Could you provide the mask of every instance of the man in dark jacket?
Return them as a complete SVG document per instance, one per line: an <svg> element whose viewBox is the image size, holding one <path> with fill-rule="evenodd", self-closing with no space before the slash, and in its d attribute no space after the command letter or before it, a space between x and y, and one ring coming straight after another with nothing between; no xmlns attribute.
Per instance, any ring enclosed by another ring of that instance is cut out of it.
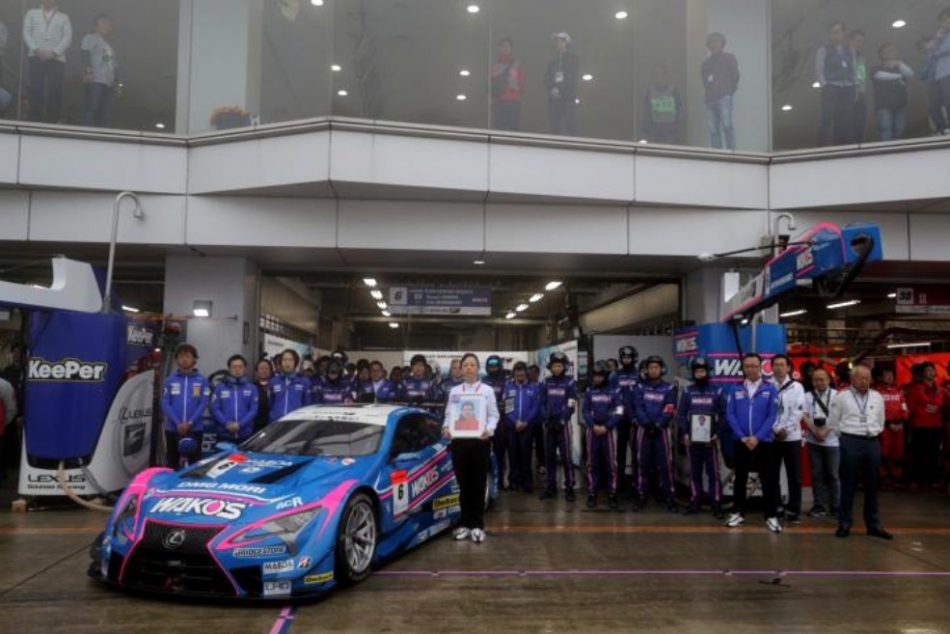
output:
<svg viewBox="0 0 950 634"><path fill-rule="evenodd" d="M561 32L553 36L557 51L557 56L549 62L545 76L545 86L548 94L550 133L561 134L562 121L568 136L576 136L577 132L576 123L576 105L579 68L579 62L577 56L570 51L571 41L569 34Z"/></svg>
<svg viewBox="0 0 950 634"><path fill-rule="evenodd" d="M679 91L669 80L669 74L667 68L661 65L656 67L654 74L654 80L645 98L643 110L642 133L642 138L651 143L674 144L681 143L681 125L683 109L683 104Z"/></svg>
<svg viewBox="0 0 950 634"><path fill-rule="evenodd" d="M723 148L723 134L725 138L726 148L732 150L736 149L736 135L733 120L733 98L738 87L740 76L736 58L732 53L725 53L726 39L723 34L717 32L708 35L707 44L710 54L703 63L701 73L705 88L706 122L710 137L711 147L719 149Z"/></svg>

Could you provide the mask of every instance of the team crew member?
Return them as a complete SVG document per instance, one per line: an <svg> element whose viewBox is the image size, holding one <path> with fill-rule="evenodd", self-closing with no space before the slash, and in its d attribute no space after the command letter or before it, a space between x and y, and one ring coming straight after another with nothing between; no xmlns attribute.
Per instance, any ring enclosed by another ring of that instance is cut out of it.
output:
<svg viewBox="0 0 950 634"><path fill-rule="evenodd" d="M745 380L740 384L732 386L728 394L726 417L736 439L734 451L735 470L734 487L734 511L727 520L726 525L731 528L741 526L744 522L748 480L750 471L757 470L762 485L764 509L767 528L774 533L782 533L782 527L777 516L779 490L772 455L773 427L778 417L778 394L775 386L761 378L762 359L757 353L748 353L743 356L742 367Z"/></svg>
<svg viewBox="0 0 950 634"><path fill-rule="evenodd" d="M788 487L788 501L785 507L786 520L792 524L800 523L802 485L801 466L801 456L802 442L801 423L805 410L805 395L802 385L790 377L791 363L786 355L780 354L772 357L773 382L778 392L779 400L777 420L773 426L773 437L774 465L776 472L776 482L780 482L781 469L784 462Z"/></svg>
<svg viewBox="0 0 950 634"><path fill-rule="evenodd" d="M246 361L242 355L233 355L228 361L229 377L214 389L211 404L211 412L218 426L218 440L239 444L251 436L259 405L258 388L245 377Z"/></svg>
<svg viewBox="0 0 950 634"><path fill-rule="evenodd" d="M834 396L829 409L828 426L840 435L841 459L841 503L838 518L839 524L835 536L843 538L848 537L853 524L853 503L859 480L863 473L864 519L868 535L888 540L894 537L881 526L878 507L878 486L881 452L879 437L885 426L884 401L880 394L870 388L870 371L867 367L859 365L852 370L850 387Z"/></svg>
<svg viewBox="0 0 950 634"><path fill-rule="evenodd" d="M534 426L534 437L533 441L539 473L543 475L545 470L544 437L544 432L543 425L539 418L539 424ZM539 365L532 364L527 367L528 381L541 387L541 371Z"/></svg>
<svg viewBox="0 0 950 634"><path fill-rule="evenodd" d="M505 377L501 358L496 355L490 355L486 361L486 375L483 382L491 387L496 397L496 408L500 411L504 410L503 393L507 381ZM499 425L493 439L493 447L498 467L498 478L499 486L504 488L508 471L507 452L507 439L503 425Z"/></svg>
<svg viewBox="0 0 950 634"><path fill-rule="evenodd" d="M929 362L922 363L923 380L915 384L909 389L907 397L911 435L911 462L915 485L936 487L939 483L940 475L940 447L942 440L942 417L945 393L936 383L936 373L934 365Z"/></svg>
<svg viewBox="0 0 950 634"><path fill-rule="evenodd" d="M881 473L888 485L897 485L903 481L903 469L905 434L903 425L907 419L908 410L903 389L895 384L895 379L893 371L887 369L875 368L872 374L874 381L874 389L880 393L884 401L885 413L885 427L882 433L882 468Z"/></svg>
<svg viewBox="0 0 950 634"><path fill-rule="evenodd" d="M806 441L813 488L814 505L809 512L809 517L822 517L828 514L837 516L840 497L839 467L840 463L840 442L837 434L827 424L831 401L835 391L830 388L831 376L825 368L816 368L812 374L813 390L806 394L806 410L803 420L806 427Z"/></svg>
<svg viewBox="0 0 950 634"><path fill-rule="evenodd" d="M351 404L355 399L353 384L343 373L343 369L338 361L332 359L327 367L326 377L320 381L312 392L312 402L316 404Z"/></svg>
<svg viewBox="0 0 950 634"><path fill-rule="evenodd" d="M690 505L684 514L694 514L699 513L704 490L703 481L704 472L709 481L709 494L712 501L713 512L715 519L723 519L721 507L721 482L719 474L719 464L718 435L723 416L723 402L721 390L710 383L709 364L705 358L695 358L690 366L694 383L683 391L678 409L678 418L679 432L689 449L691 472L691 498ZM705 427L709 436L701 441L692 434L694 426L699 430Z"/></svg>
<svg viewBox="0 0 950 634"><path fill-rule="evenodd" d="M676 391L674 386L662 379L666 372L666 365L661 357L654 355L647 358L647 379L638 386L635 399L638 428L637 444L639 448L639 500L634 502L633 510L637 511L647 503L647 496L654 473L657 473L660 496L670 511L675 510L674 495L674 486L672 478L672 456L670 444L670 425L675 412L676 402Z"/></svg>
<svg viewBox="0 0 950 634"><path fill-rule="evenodd" d="M402 400L412 405L441 402L443 398L438 386L427 373L427 361L425 355L417 354L411 358L411 376L403 381L402 390Z"/></svg>
<svg viewBox="0 0 950 634"><path fill-rule="evenodd" d="M450 363L449 374L441 382L439 387L446 401L448 400L448 396L453 388L463 383L464 381L461 369L461 361L457 358L453 358Z"/></svg>
<svg viewBox="0 0 950 634"><path fill-rule="evenodd" d="M626 470L628 450L630 447L632 480L636 480L638 463L637 456L638 446L636 442L634 431L635 421L635 396L640 377L637 367L638 357L638 350L631 346L624 346L618 350L619 368L610 375L610 386L620 392L624 408L624 415L618 425L617 430L617 461L619 477L618 484L618 490L623 490L627 485ZM630 492L632 497L636 492L636 486L631 484Z"/></svg>
<svg viewBox="0 0 950 634"><path fill-rule="evenodd" d="M166 418L165 430L166 448L166 465L177 470L181 465L181 458L178 451L179 441L187 437L195 441L196 447L200 449L203 436L203 417L209 401L210 391L208 381L196 368L198 357L196 348L189 343L182 343L175 349L175 359L178 369L164 381L162 408ZM198 456L188 456L193 459Z"/></svg>
<svg viewBox="0 0 950 634"><path fill-rule="evenodd" d="M380 361L374 360L369 365L370 380L361 384L359 389L358 398L359 402L380 403L386 403L398 400L400 388L386 378L386 372L384 367Z"/></svg>
<svg viewBox="0 0 950 634"><path fill-rule="evenodd" d="M623 407L620 394L608 385L609 370L605 362L599 361L594 364L591 373L591 386L584 395L582 411L587 428L588 464L588 509L597 506L597 493L600 488L606 488L608 493L608 501L610 509L616 509L618 505L616 496L617 478L616 452L614 431L623 415ZM607 482L601 482L602 473L607 473Z"/></svg>
<svg viewBox="0 0 950 634"><path fill-rule="evenodd" d="M545 465L547 485L540 499L551 499L557 497L557 465L559 459L562 466L566 502L575 501L575 477L572 459L571 423L577 401L576 384L566 373L568 362L567 356L560 352L555 352L549 357L548 368L551 374L543 383L542 400L542 410L544 423Z"/></svg>
<svg viewBox="0 0 950 634"><path fill-rule="evenodd" d="M485 541L484 524L484 504L487 482L491 467L490 459L491 441L500 417L493 389L478 380L479 362L475 354L466 352L461 361L464 383L452 389L445 414L443 436L451 442L452 459L459 487L459 499L461 510L461 524L453 535L458 542L470 538L477 543ZM464 396L480 395L484 401L486 416L486 427L481 437L476 439L452 439L450 424L452 416L456 415L454 406Z"/></svg>
<svg viewBox="0 0 950 634"><path fill-rule="evenodd" d="M270 418L272 422L310 403L311 382L296 372L300 359L299 354L291 349L287 349L279 356L281 373L272 379L269 386L269 392L271 407Z"/></svg>
<svg viewBox="0 0 950 634"><path fill-rule="evenodd" d="M270 421L269 416L271 408L269 388L269 384L274 374L274 368L270 361L263 357L256 365L254 384L258 392L258 409L255 417L253 433L256 433L268 425Z"/></svg>
<svg viewBox="0 0 950 634"><path fill-rule="evenodd" d="M535 436L535 429L540 425L541 403L541 389L538 384L528 381L527 366L524 362L517 362L513 370L513 378L506 386L504 394L505 409L504 414L511 471L509 478L515 488L520 487L527 493L533 492L532 446Z"/></svg>

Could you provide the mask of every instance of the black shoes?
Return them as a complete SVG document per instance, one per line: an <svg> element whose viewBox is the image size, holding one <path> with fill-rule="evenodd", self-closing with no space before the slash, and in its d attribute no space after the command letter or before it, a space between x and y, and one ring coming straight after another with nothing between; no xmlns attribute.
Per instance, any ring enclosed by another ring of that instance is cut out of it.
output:
<svg viewBox="0 0 950 634"><path fill-rule="evenodd" d="M801 523L800 516L797 514L786 514L786 522L789 524L797 525Z"/></svg>
<svg viewBox="0 0 950 634"><path fill-rule="evenodd" d="M570 488L565 490L565 498L566 502L573 503L575 500L575 494L573 489ZM556 492L555 490L555 494L556 496Z"/></svg>
<svg viewBox="0 0 950 634"><path fill-rule="evenodd" d="M675 501L671 498L666 501L666 508L668 512L673 513L678 513L679 511Z"/></svg>
<svg viewBox="0 0 950 634"><path fill-rule="evenodd" d="M713 517L717 520L722 520L725 516L720 504L714 504L713 509Z"/></svg>
<svg viewBox="0 0 950 634"><path fill-rule="evenodd" d="M891 533L880 527L876 528L867 530L867 536L874 537L886 540L893 540L894 536Z"/></svg>
<svg viewBox="0 0 950 634"><path fill-rule="evenodd" d="M593 494L589 495L588 494L587 503L587 508L595 508L597 505L597 496Z"/></svg>
<svg viewBox="0 0 950 634"><path fill-rule="evenodd" d="M540 496L540 500L556 499L557 495L557 489L553 487L549 487L544 490Z"/></svg>
<svg viewBox="0 0 950 634"><path fill-rule="evenodd" d="M610 494L608 497L608 505L611 510L617 510L619 505L618 504L617 494Z"/></svg>
<svg viewBox="0 0 950 634"><path fill-rule="evenodd" d="M700 507L698 503L692 503L683 511L683 515L697 515L700 511Z"/></svg>
<svg viewBox="0 0 950 634"><path fill-rule="evenodd" d="M847 538L850 534L850 527L839 526L835 533L835 537L840 538Z"/></svg>

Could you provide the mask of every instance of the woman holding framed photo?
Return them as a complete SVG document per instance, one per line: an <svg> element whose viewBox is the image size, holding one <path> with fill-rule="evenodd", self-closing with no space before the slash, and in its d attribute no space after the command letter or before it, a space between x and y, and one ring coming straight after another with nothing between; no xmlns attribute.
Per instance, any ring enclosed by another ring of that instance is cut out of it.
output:
<svg viewBox="0 0 950 634"><path fill-rule="evenodd" d="M442 435L451 442L453 464L459 487L459 501L461 509L461 525L453 534L457 542L471 538L476 544L485 540L483 517L487 480L491 467L490 455L492 438L500 417L493 389L479 380L480 362L474 353L466 353L462 358L461 365L464 381L449 392Z"/></svg>

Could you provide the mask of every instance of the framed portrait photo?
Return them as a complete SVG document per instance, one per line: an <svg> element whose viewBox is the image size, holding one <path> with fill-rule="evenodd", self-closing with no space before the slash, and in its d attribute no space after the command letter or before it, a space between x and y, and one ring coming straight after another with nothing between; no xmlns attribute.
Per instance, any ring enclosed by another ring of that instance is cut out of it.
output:
<svg viewBox="0 0 950 634"><path fill-rule="evenodd" d="M453 438L480 438L487 426L487 410L484 396L480 394L462 394L452 404L450 423L450 431Z"/></svg>
<svg viewBox="0 0 950 634"><path fill-rule="evenodd" d="M711 442L712 435L712 425L713 417L708 414L694 414L690 415L691 427L690 441L694 443L705 444Z"/></svg>

